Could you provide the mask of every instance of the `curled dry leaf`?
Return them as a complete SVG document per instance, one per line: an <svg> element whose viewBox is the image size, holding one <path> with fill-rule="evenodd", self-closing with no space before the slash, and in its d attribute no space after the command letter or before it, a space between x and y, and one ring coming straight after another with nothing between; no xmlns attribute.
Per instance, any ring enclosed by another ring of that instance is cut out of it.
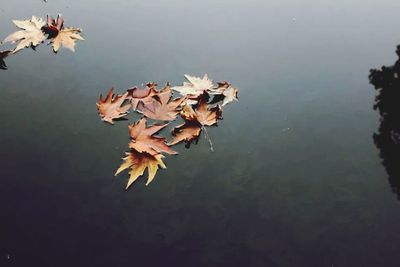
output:
<svg viewBox="0 0 400 267"><path fill-rule="evenodd" d="M181 109L181 105L185 99L184 97L179 98L171 101L172 97L172 90L168 84L165 88L152 97L151 101L147 102L140 102L138 106L138 110L143 113L143 115L154 120L169 121L175 120L177 115Z"/></svg>
<svg viewBox="0 0 400 267"><path fill-rule="evenodd" d="M165 143L165 138L161 137L153 136L168 124L157 125L153 125L149 127L146 126L146 119L142 117L139 121L132 125L129 125L129 132L132 140L129 144L129 147L141 153L147 153L154 156L160 153L164 152L168 154L178 154L174 151Z"/></svg>
<svg viewBox="0 0 400 267"><path fill-rule="evenodd" d="M29 20L13 20L15 25L22 30L14 32L5 38L4 42L13 42L11 43L19 42L15 49L14 49L12 53L15 53L25 48L30 46L33 48L44 41L46 39L46 35L42 31L42 27L46 24L43 20L34 16Z"/></svg>
<svg viewBox="0 0 400 267"><path fill-rule="evenodd" d="M8 50L4 51L0 51L0 69L6 70L7 68L7 66L4 60L8 55L12 53L12 50Z"/></svg>
<svg viewBox="0 0 400 267"><path fill-rule="evenodd" d="M173 129L172 134L174 137L170 145L174 145L182 141L186 141L186 146L189 147L192 142L197 141L199 137L204 126L209 126L216 125L218 120L221 119L222 111L219 106L214 107L210 108L207 104L208 96L205 92L205 94L199 96L197 108L195 110L189 105L185 105L181 113L181 117L184 119L185 123L180 125Z"/></svg>
<svg viewBox="0 0 400 267"><path fill-rule="evenodd" d="M142 104L151 103L152 101L152 96L156 95L158 93L156 89L157 84L155 83L146 83L146 88L142 89L136 87L126 90L129 92L128 97L130 98L132 107L133 110L137 110L139 103L144 103Z"/></svg>
<svg viewBox="0 0 400 267"><path fill-rule="evenodd" d="M161 154L152 155L147 153L139 153L133 149L128 153L126 153L126 157L122 159L125 160L116 172L115 176L127 168L131 168L129 174L130 176L126 188L127 190L131 184L139 177L144 174L144 170L148 169L148 178L146 184L147 185L153 180L156 174L159 167L166 168L166 167L162 160L164 156Z"/></svg>
<svg viewBox="0 0 400 267"><path fill-rule="evenodd" d="M130 108L130 104L125 104L124 106L124 102L127 100L128 92L127 92L122 95L117 95L113 94L113 88L111 88L108 93L105 99L103 101L103 97L101 94L98 103L97 104L99 114L103 121L107 122L111 124L114 124L113 120L116 119L121 118L127 115L128 111Z"/></svg>

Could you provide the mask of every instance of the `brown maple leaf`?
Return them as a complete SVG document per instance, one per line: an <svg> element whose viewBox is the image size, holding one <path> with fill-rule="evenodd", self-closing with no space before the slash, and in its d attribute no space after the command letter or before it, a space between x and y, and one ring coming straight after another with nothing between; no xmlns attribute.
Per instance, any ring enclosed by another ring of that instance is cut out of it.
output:
<svg viewBox="0 0 400 267"><path fill-rule="evenodd" d="M181 105L185 99L184 97L178 98L171 101L172 97L172 91L168 83L165 88L153 96L151 101L147 102L140 102L138 106L138 110L143 113L143 115L149 118L156 120L166 121L170 121L174 120L181 109Z"/></svg>
<svg viewBox="0 0 400 267"><path fill-rule="evenodd" d="M4 60L8 55L12 53L12 50L7 50L3 51L0 51L0 69L6 70L7 68L7 66Z"/></svg>
<svg viewBox="0 0 400 267"><path fill-rule="evenodd" d="M156 89L157 85L156 83L152 82L153 83L148 83L146 84L146 88L142 89L137 87L133 87L133 88L127 90L129 93L128 97L131 99L131 103L132 107L133 110L137 110L139 103L145 103L143 104L150 103L152 100L152 96L156 95L158 93Z"/></svg>
<svg viewBox="0 0 400 267"><path fill-rule="evenodd" d="M41 43L46 39L46 35L42 32L42 28L45 24L43 19L32 16L31 20L13 20L14 24L21 30L15 32L6 37L3 42L13 42L11 43L19 42L15 49L14 49L12 53L16 53L21 50L25 48L30 46L34 48Z"/></svg>
<svg viewBox="0 0 400 267"><path fill-rule="evenodd" d="M111 124L114 124L113 120L121 118L127 115L128 111L130 108L130 104L123 104L127 100L128 92L127 92L122 95L117 95L113 94L113 88L111 88L108 93L105 99L103 101L103 97L101 94L99 100L96 104L97 104L99 114L102 120Z"/></svg>
<svg viewBox="0 0 400 267"><path fill-rule="evenodd" d="M222 111L219 106L214 107L210 108L207 103L208 96L205 92L204 94L200 95L198 99L198 104L195 110L189 105L185 105L181 113L181 117L184 119L185 123L178 126L173 129L172 134L174 137L170 145L174 145L184 140L188 148L192 142L195 141L197 142L203 128L205 130L205 126L211 126L216 125L218 120L221 119ZM210 140L211 150L213 150L211 141Z"/></svg>
<svg viewBox="0 0 400 267"><path fill-rule="evenodd" d="M145 170L148 169L148 178L146 184L147 185L153 180L156 174L159 167L166 168L166 167L162 160L164 156L161 154L152 155L147 153L140 153L133 149L130 152L126 153L126 157L122 159L125 160L118 169L115 174L115 176L127 168L131 168L130 175L126 188L127 189L139 176L143 175Z"/></svg>
<svg viewBox="0 0 400 267"><path fill-rule="evenodd" d="M157 125L153 125L149 127L146 127L146 118L142 118L134 124L129 125L129 132L132 140L129 144L129 148L137 150L135 151L142 153L147 153L154 156L160 153L164 152L168 154L178 154L174 151L165 143L165 138L156 136L153 135L155 134L168 125L168 124Z"/></svg>

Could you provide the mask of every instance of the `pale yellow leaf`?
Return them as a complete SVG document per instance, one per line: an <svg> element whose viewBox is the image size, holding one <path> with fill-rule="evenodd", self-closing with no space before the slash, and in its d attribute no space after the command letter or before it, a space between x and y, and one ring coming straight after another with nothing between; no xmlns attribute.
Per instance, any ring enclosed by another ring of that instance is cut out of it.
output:
<svg viewBox="0 0 400 267"><path fill-rule="evenodd" d="M12 52L15 53L25 48L30 46L35 47L46 39L46 35L41 31L42 27L46 24L45 21L38 17L32 16L31 20L13 20L14 24L22 30L13 33L6 37L3 42L10 42L14 43L19 42L16 47Z"/></svg>

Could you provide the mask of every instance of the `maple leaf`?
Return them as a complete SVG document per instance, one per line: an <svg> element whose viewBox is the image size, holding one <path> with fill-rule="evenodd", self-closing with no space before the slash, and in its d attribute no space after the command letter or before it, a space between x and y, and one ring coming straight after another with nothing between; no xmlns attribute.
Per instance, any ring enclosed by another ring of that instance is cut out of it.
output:
<svg viewBox="0 0 400 267"><path fill-rule="evenodd" d="M46 39L46 35L41 30L45 23L42 19L32 16L31 20L13 20L14 24L19 28L22 29L11 34L4 39L4 42L13 42L11 43L19 42L15 49L14 49L12 53L16 53L21 50L25 48L30 46L33 48L35 47Z"/></svg>
<svg viewBox="0 0 400 267"><path fill-rule="evenodd" d="M178 154L174 151L165 143L165 138L156 136L153 135L155 134L168 125L168 124L157 125L153 125L149 127L146 127L146 118L142 118L134 124L129 125L129 132L132 140L129 144L129 147L141 153L147 153L154 156L162 152L169 154Z"/></svg>
<svg viewBox="0 0 400 267"><path fill-rule="evenodd" d="M156 89L157 84L155 83L146 83L146 88L142 89L135 87L127 90L129 93L128 97L130 98L132 107L133 110L137 110L139 103L145 103L143 104L150 103L152 100L152 96L156 95L158 93Z"/></svg>
<svg viewBox="0 0 400 267"><path fill-rule="evenodd" d="M75 52L75 48L76 40L80 40L82 41L85 39L79 34L82 30L78 28L64 28L59 31L56 37L49 42L52 43L53 49L53 50L56 54L61 47L62 46L69 49L74 52Z"/></svg>
<svg viewBox="0 0 400 267"><path fill-rule="evenodd" d="M236 88L232 87L230 83L226 82L221 82L223 83L218 83L218 87L210 94L218 95L222 95L223 96L222 103L221 105L224 106L232 102L233 101L238 101L238 96L237 98L238 91Z"/></svg>
<svg viewBox="0 0 400 267"><path fill-rule="evenodd" d="M182 86L177 86L171 88L179 93L184 96L188 95L195 96L197 96L196 97L203 93L206 90L212 90L214 86L213 82L208 77L206 73L203 78L196 77L188 75L184 75L185 77L189 82L184 82Z"/></svg>
<svg viewBox="0 0 400 267"><path fill-rule="evenodd" d="M115 176L127 168L131 168L129 174L130 176L126 188L127 190L131 184L139 177L144 174L144 170L148 169L148 178L146 184L147 186L153 180L156 174L159 167L163 168L167 168L166 167L162 160L164 156L161 154L152 155L147 153L140 153L133 149L130 152L126 153L126 157L122 159L125 160L118 169L115 174Z"/></svg>
<svg viewBox="0 0 400 267"><path fill-rule="evenodd" d="M155 120L170 121L174 120L181 109L180 107L182 103L186 99L183 97L179 98L171 101L172 97L172 91L168 83L165 88L156 94L152 98L150 103L150 101L146 103L140 102L138 106L138 110L143 113L143 115L147 117Z"/></svg>
<svg viewBox="0 0 400 267"><path fill-rule="evenodd" d="M187 97L187 104L193 105L197 103L197 97L206 92L214 95L223 94L226 88L220 88L221 83L217 86L215 86L212 80L208 78L207 73L201 78L188 75L184 75L188 82L184 82L182 86L178 86L172 87L173 90L178 92L182 95ZM229 90L225 93L227 93L231 90Z"/></svg>
<svg viewBox="0 0 400 267"><path fill-rule="evenodd" d="M61 46L65 47L73 51L75 51L76 40L80 40L83 41L84 39L80 34L82 30L78 28L74 28L72 27L68 28L64 28L64 21L61 15L58 15L56 19L54 19L50 16L47 16L47 25L43 27L43 31L48 34L50 39L50 44L52 44L54 53L57 53Z"/></svg>
<svg viewBox="0 0 400 267"><path fill-rule="evenodd" d="M6 50L4 51L0 51L0 69L6 70L7 68L7 66L5 62L4 63L4 58L5 58L10 54L12 53L12 50Z"/></svg>
<svg viewBox="0 0 400 267"><path fill-rule="evenodd" d="M209 126L216 125L217 121L222 118L222 111L219 106L214 107L210 108L207 103L208 96L205 92L204 94L200 95L198 99L198 104L195 110L187 103L184 107L181 113L181 117L184 119L185 123L178 126L173 129L172 134L174 137L172 141L169 145L174 145L184 140L188 148L192 142L195 141L197 142L203 128L205 130L205 126ZM213 149L210 139L211 150Z"/></svg>
<svg viewBox="0 0 400 267"><path fill-rule="evenodd" d="M99 100L97 103L98 111L102 120L111 124L114 124L113 120L121 118L127 115L128 111L130 108L130 104L123 105L126 100L127 100L128 92L127 92L122 95L117 95L113 94L113 88L111 88L108 93L105 99L103 101L103 97L101 94Z"/></svg>
<svg viewBox="0 0 400 267"><path fill-rule="evenodd" d="M197 143L199 138L202 130L202 126L195 120L187 120L185 123L180 125L173 129L172 134L174 138L170 145L174 145L182 141L185 141L185 147L189 149L190 145L194 140L197 145Z"/></svg>

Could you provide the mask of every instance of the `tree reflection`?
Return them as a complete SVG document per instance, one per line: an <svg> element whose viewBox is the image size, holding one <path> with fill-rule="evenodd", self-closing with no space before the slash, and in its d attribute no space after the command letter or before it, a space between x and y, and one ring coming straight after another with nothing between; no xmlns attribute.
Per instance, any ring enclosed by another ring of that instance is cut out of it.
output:
<svg viewBox="0 0 400 267"><path fill-rule="evenodd" d="M399 58L394 65L388 67L384 66L379 70L371 70L369 75L370 83L374 86L378 93L375 99L374 109L378 110L380 114L380 125L377 133L373 134L374 143L379 150L383 166L384 166L389 177L389 182L393 192L398 195L397 196L400 200L400 81L399 77L400 71L400 45L399 45L396 52Z"/></svg>

